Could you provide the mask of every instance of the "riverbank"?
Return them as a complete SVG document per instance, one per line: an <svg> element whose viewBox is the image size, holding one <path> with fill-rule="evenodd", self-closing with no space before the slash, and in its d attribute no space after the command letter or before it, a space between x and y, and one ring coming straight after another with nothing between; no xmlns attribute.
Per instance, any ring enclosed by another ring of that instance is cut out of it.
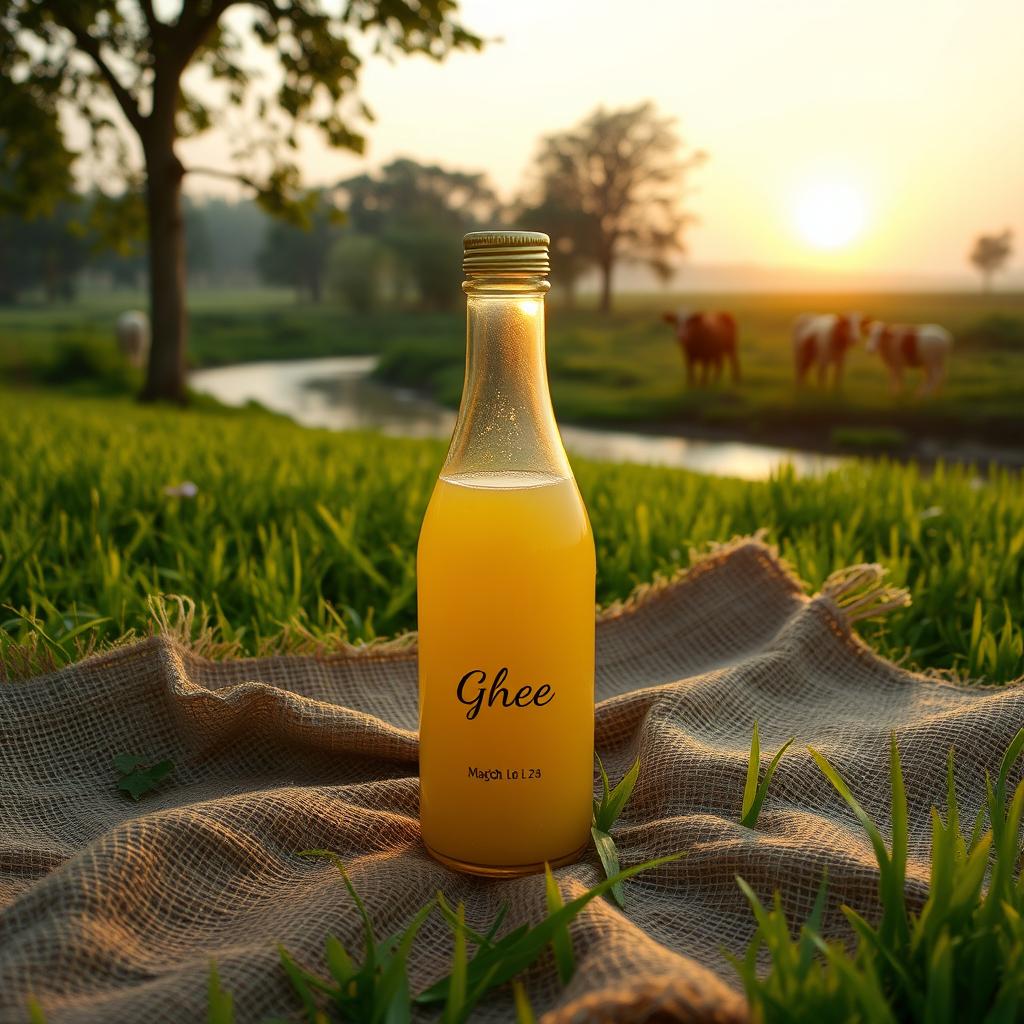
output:
<svg viewBox="0 0 1024 1024"><path fill-rule="evenodd" d="M392 387L374 379L375 357L341 356L332 358L248 363L191 372L190 388L225 405L237 407L253 403L307 426L343 430L372 429L392 436L449 439L454 426L455 412L410 389ZM561 436L571 454L599 460L691 469L719 476L764 479L786 467L798 475L819 474L840 466L840 459L790 448L725 440L702 439L561 424Z"/></svg>
<svg viewBox="0 0 1024 1024"><path fill-rule="evenodd" d="M587 310L568 311L553 303L548 319L550 376L559 422L623 432L720 442L733 441L828 453L886 454L903 459L1022 462L1024 445L1024 294L956 294L620 296L620 309L608 318ZM446 313L383 312L358 316L331 307L296 304L281 292L212 293L193 290L190 300L190 357L197 368L272 359L373 355L381 359L375 374L380 383L415 391L452 410L457 404L463 381L464 327L461 309ZM794 392L789 331L794 315L807 310L857 309L891 321L933 321L945 324L957 335L947 386L938 400L891 397L883 366L860 347L850 353L843 390ZM119 310L144 303L141 295L95 296L71 306L46 309L15 308L0 311L0 374L38 376L30 365L62 360L61 374L82 372L82 346L112 353L112 322ZM690 308L728 308L739 320L742 379L707 391L686 391L678 347L659 313L684 303Z"/></svg>

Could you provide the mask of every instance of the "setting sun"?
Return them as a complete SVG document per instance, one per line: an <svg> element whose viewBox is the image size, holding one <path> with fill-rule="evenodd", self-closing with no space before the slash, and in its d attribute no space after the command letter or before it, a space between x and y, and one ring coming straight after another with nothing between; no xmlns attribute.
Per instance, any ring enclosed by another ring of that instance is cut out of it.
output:
<svg viewBox="0 0 1024 1024"><path fill-rule="evenodd" d="M794 217L796 226L803 239L817 249L833 250L849 244L863 232L867 211L865 199L862 192L849 184L840 182L829 182L811 185L801 190L794 203Z"/></svg>

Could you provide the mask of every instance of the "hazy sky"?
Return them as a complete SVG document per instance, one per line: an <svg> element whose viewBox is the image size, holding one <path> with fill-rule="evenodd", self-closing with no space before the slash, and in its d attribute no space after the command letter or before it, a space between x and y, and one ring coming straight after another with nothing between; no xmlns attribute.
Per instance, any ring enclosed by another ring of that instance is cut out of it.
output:
<svg viewBox="0 0 1024 1024"><path fill-rule="evenodd" d="M1024 262L1024 2L1015 0L720 0L711 3L584 0L463 0L464 22L485 36L502 37L479 54L459 54L438 65L421 58L367 62L361 93L377 114L364 159L334 152L309 138L301 160L311 182L328 182L400 155L485 173L504 196L512 195L525 178L538 135L571 126L598 105L621 106L652 98L663 112L676 116L686 141L710 152L710 160L693 178L692 210L701 218L688 237L693 261L703 263L760 263L927 272L964 271L966 252L976 232L1013 227L1018 240L1017 268ZM191 143L185 154L223 163L224 143L213 137Z"/></svg>

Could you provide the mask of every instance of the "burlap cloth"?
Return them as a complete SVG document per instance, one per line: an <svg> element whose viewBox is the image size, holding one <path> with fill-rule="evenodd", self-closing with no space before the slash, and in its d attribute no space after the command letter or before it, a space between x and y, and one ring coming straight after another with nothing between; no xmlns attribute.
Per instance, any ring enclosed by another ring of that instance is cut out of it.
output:
<svg viewBox="0 0 1024 1024"><path fill-rule="evenodd" d="M485 881L453 874L426 857L418 838L415 656L411 646L338 655L212 662L165 638L153 638L34 680L0 688L0 1020L21 1022L31 992L52 1021L188 1022L204 1020L209 959L214 956L243 1022L293 1012L296 1004L277 961L276 942L316 968L329 930L357 952L360 923L334 867L297 858L298 850L319 846L340 852L383 935L403 924L437 890L466 903L470 923L486 924L505 901L512 905L507 926L544 916L543 880ZM806 916L826 866L831 894L827 928L841 933L840 900L870 912L876 905L876 864L862 831L804 750L811 742L838 766L872 815L888 824L888 734L896 729L904 760L912 836L908 886L919 897L926 883L929 805L943 803L946 750L954 743L965 819L981 805L983 780L1024 720L1024 688L962 688L907 672L874 656L849 627L880 595L856 592L872 573L847 572L812 600L765 546L751 541L720 550L674 581L602 616L598 629L597 748L615 778L640 754L641 779L616 831L625 865L684 849L689 856L628 882L625 913L601 898L572 925L578 971L562 989L546 956L527 975L534 1008L550 1021L738 1020L746 1008L722 949L741 951L753 933L753 918L734 881L739 873L765 898L778 888L791 915ZM781 762L756 832L738 825L751 727L756 717L767 755L792 735L798 741ZM168 784L136 805L116 791L112 759L123 752L173 758L176 770ZM435 912L422 931L410 963L414 991L445 973L452 944L446 926ZM593 853L558 873L564 896L577 895L603 877ZM493 1022L513 1017L509 992L492 994L474 1019Z"/></svg>

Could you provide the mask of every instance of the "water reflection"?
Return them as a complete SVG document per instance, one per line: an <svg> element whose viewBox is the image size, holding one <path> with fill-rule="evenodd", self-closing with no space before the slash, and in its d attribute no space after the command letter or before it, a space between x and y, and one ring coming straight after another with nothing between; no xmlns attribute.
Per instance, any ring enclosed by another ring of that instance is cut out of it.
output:
<svg viewBox="0 0 1024 1024"><path fill-rule="evenodd" d="M370 355L241 364L192 372L190 386L229 405L243 405L253 400L306 426L334 429L373 429L392 436L448 438L454 425L454 413L408 390L381 385L368 377L377 360ZM820 454L737 442L701 440L564 426L561 433L568 450L589 458L685 468L718 475L761 480L787 462L801 475L817 474L840 465L841 459Z"/></svg>

